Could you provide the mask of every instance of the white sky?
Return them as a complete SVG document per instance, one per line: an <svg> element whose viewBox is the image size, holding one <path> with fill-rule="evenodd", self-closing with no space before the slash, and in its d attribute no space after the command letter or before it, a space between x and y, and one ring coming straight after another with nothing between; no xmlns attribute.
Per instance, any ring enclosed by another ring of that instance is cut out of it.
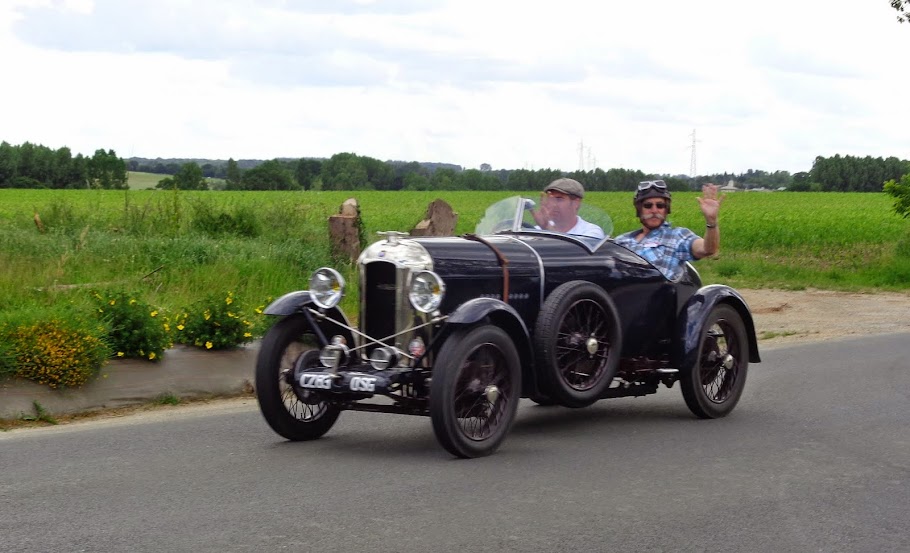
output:
<svg viewBox="0 0 910 553"><path fill-rule="evenodd" d="M753 169L807 171L816 156L848 155L910 158L910 112L908 108L910 25L898 23L888 0L765 0L745 3L734 0L557 0L1 0L0 9L0 139L15 144L30 142L90 155L98 148L113 149L122 157L271 159L277 157L326 157L345 151L380 159L455 163L465 167L582 169L622 167L656 173L688 174L695 129L698 174Z"/></svg>

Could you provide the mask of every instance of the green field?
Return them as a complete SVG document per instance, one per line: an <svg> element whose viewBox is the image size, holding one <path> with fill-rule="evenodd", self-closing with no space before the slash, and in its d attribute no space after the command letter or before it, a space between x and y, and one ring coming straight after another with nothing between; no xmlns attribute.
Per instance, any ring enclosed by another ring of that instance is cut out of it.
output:
<svg viewBox="0 0 910 553"><path fill-rule="evenodd" d="M165 308L180 309L207 291L231 291L251 305L259 305L287 291L305 288L309 273L320 266L334 264L329 252L326 221L349 196L358 198L368 241L374 241L379 230L410 230L422 217L428 203L439 197L448 201L459 215L457 234L471 232L488 205L512 193L492 192L183 192L147 190L107 191L55 190L0 190L0 309L6 314L49 310L63 302L80 302L86 287L126 288ZM910 290L910 221L893 214L888 196L870 193L736 193L726 196L721 209L721 252L716 257L695 263L706 283L721 282L737 287L819 288L847 290ZM637 227L629 193L594 192L584 200L612 213L616 234ZM703 233L703 222L694 193L674 193L672 222ZM350 311L356 306L356 289L342 305ZM341 266L350 283L356 283L351 266Z"/></svg>
<svg viewBox="0 0 910 553"><path fill-rule="evenodd" d="M135 190L155 189L159 181L170 176L161 174L141 172L136 172L130 171L128 174L128 185L130 189Z"/></svg>
<svg viewBox="0 0 910 553"><path fill-rule="evenodd" d="M132 190L154 190L162 179L168 178L172 175L155 173L137 172L130 171L128 174L128 180L127 185ZM205 178L210 190L223 190L224 186L224 179Z"/></svg>

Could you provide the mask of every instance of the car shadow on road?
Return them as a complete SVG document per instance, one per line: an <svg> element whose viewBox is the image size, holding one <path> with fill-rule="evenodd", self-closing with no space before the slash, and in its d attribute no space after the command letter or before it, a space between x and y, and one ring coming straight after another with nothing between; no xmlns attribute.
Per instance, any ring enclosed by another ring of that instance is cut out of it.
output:
<svg viewBox="0 0 910 553"><path fill-rule="evenodd" d="M602 401L588 407L575 409L557 406L522 405L512 429L513 434L521 435L537 434L542 431L575 433L581 427L604 429L611 427L619 428L634 425L657 423L664 423L669 426L698 420L688 410L680 397L678 404L667 402L624 400L614 400Z"/></svg>

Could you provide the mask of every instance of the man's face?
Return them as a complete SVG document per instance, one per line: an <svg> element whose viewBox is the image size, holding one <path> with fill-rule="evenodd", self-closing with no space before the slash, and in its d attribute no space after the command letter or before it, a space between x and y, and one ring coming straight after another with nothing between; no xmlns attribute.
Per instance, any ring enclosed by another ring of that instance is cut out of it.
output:
<svg viewBox="0 0 910 553"><path fill-rule="evenodd" d="M562 192L552 190L544 193L542 199L543 206L546 208L549 218L554 222L557 228L566 227L570 228L575 225L577 215L581 202L580 198L562 193Z"/></svg>
<svg viewBox="0 0 910 553"><path fill-rule="evenodd" d="M640 220L644 226L650 230L660 227L666 218L668 205L665 199L661 198L649 198L640 202Z"/></svg>

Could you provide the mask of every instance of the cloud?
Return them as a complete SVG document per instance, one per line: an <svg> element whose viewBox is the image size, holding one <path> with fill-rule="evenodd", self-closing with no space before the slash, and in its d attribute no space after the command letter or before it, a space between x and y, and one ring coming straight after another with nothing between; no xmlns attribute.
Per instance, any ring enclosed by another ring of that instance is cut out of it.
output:
<svg viewBox="0 0 910 553"><path fill-rule="evenodd" d="M718 0L664 4L575 0L520 2L516 0L343 0L339 1L221 0L10 0L0 6L0 46L9 75L19 75L15 85L0 89L4 141L30 141L90 153L101 146L125 155L176 157L258 158L329 155L347 150L384 159L445 161L473 168L486 161L496 167L577 168L581 157L595 158L602 168L620 166L652 172L685 173L689 169L692 130L697 129L698 171L762 169L806 170L816 155L850 154L910 157L910 114L898 106L910 78L898 65L910 43L910 27L894 22L890 6L834 0L821 7L784 0L747 4ZM592 155L579 156L580 142Z"/></svg>

